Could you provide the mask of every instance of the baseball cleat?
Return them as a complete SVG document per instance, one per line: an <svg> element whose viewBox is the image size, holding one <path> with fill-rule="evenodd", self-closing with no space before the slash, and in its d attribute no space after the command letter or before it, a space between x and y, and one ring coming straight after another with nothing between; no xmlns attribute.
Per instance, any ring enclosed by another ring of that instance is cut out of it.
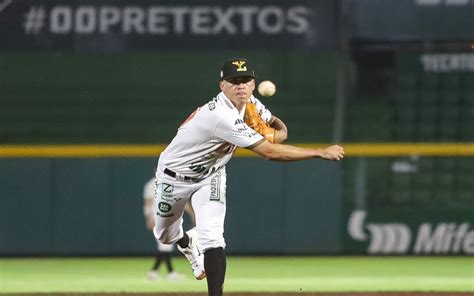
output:
<svg viewBox="0 0 474 296"><path fill-rule="evenodd" d="M183 253L191 265L194 275L197 280L201 280L205 278L206 274L204 268L204 255L200 251L197 245L197 239L196 234L197 236L196 230L192 229L185 233L187 233L189 237L189 246L185 248L181 248L178 244L178 250Z"/></svg>

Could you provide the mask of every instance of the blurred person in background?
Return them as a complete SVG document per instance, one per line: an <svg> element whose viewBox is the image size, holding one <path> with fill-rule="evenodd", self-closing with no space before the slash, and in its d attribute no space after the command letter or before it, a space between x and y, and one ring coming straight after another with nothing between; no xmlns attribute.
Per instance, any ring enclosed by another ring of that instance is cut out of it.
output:
<svg viewBox="0 0 474 296"><path fill-rule="evenodd" d="M155 257L155 262L148 274L148 278L151 280L156 280L161 278L161 277L158 271L161 263L165 262L168 272L167 279L172 280L181 280L185 278L184 275L175 271L172 264L172 253L174 249L174 244L164 244L157 240L157 251ZM154 224L154 201L155 179L154 177L145 184L143 192L144 205L143 210L147 229L153 232ZM192 224L195 225L194 218L194 212L189 201L185 207L185 211L189 214Z"/></svg>

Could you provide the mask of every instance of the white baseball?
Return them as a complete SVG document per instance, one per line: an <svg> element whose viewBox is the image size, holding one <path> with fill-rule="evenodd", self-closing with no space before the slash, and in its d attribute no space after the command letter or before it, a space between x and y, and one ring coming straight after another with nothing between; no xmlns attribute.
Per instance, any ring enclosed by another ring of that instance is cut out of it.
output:
<svg viewBox="0 0 474 296"><path fill-rule="evenodd" d="M258 90L259 94L265 97L269 97L274 95L276 91L276 87L274 83L268 80L267 80L260 82L260 84L258 86Z"/></svg>

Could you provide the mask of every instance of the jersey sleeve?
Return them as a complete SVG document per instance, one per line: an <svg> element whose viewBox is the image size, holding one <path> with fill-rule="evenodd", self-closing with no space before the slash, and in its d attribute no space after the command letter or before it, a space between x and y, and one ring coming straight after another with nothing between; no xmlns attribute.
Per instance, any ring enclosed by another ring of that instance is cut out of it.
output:
<svg viewBox="0 0 474 296"><path fill-rule="evenodd" d="M259 113L261 117L265 122L270 123L270 122L272 118L272 114L270 110L266 108L264 104L259 101L256 97L252 96L250 99L256 106L256 108Z"/></svg>
<svg viewBox="0 0 474 296"><path fill-rule="evenodd" d="M258 133L251 128L241 119L237 117L231 118L222 118L220 122L218 123L214 132L214 136L239 147L250 147L262 140L263 136Z"/></svg>

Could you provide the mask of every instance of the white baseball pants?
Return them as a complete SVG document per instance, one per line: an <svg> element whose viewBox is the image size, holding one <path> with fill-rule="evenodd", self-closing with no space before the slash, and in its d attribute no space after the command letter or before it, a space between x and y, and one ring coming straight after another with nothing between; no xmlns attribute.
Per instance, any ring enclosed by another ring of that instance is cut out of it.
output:
<svg viewBox="0 0 474 296"><path fill-rule="evenodd" d="M196 228L198 235L198 243L199 249L205 252L209 249L221 247L225 249L225 241L223 236L224 230L224 223L226 211L226 177L225 168L207 178L197 183L187 182L178 180L161 172L157 174L157 178L155 181L155 200L154 211L155 223L154 234L157 239L163 243L167 244L174 243L183 237L184 233L182 226L184 209L186 203L190 198L196 217Z"/></svg>

